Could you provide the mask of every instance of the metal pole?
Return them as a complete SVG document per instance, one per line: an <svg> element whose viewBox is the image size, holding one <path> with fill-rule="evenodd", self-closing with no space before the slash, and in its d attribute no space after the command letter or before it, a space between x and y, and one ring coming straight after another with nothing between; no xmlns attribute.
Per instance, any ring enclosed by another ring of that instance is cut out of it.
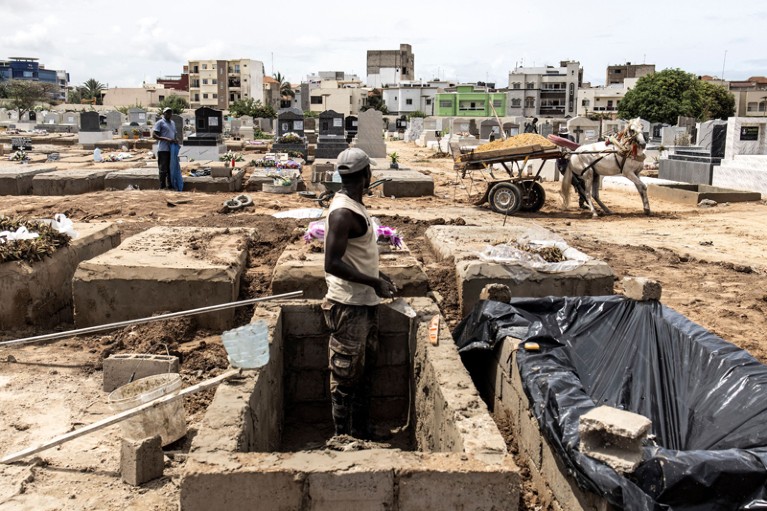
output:
<svg viewBox="0 0 767 511"><path fill-rule="evenodd" d="M300 297L304 291L295 291L289 293L245 300L204 307L190 310L171 313L144 318L130 320L74 330L0 342L0 347L12 345L18 345L70 337L128 326L164 320L173 318L199 314L232 308L256 303L264 301Z"/></svg>

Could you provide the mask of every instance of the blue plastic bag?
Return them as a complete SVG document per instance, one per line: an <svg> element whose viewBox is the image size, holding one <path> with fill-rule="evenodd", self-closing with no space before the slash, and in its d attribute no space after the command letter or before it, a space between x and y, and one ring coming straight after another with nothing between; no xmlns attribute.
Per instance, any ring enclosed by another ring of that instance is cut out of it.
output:
<svg viewBox="0 0 767 511"><path fill-rule="evenodd" d="M170 170L171 188L179 192L183 190L183 179L182 177L179 156L180 145L176 143L170 143Z"/></svg>

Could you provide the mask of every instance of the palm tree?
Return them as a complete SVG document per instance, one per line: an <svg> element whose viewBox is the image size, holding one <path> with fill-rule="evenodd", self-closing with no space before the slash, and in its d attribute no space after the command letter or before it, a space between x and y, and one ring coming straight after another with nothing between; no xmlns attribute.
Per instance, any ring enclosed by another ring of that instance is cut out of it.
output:
<svg viewBox="0 0 767 511"><path fill-rule="evenodd" d="M295 92L292 87L289 81L278 71L274 76L275 80L279 83L279 87L280 93L282 97L288 96L291 98L295 98Z"/></svg>
<svg viewBox="0 0 767 511"><path fill-rule="evenodd" d="M81 93L83 98L88 99L96 99L96 104L101 104L102 102L101 91L107 87L100 82L90 77L80 88Z"/></svg>

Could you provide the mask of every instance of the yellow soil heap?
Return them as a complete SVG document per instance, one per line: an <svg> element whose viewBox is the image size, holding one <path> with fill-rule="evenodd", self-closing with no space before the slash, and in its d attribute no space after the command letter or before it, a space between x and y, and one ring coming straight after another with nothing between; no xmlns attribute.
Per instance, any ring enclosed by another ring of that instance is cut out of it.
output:
<svg viewBox="0 0 767 511"><path fill-rule="evenodd" d="M543 136L536 134L519 134L521 135L512 136L505 140L498 140L478 146L475 150L475 152L483 152L529 146L538 145L545 149L555 148L556 146Z"/></svg>

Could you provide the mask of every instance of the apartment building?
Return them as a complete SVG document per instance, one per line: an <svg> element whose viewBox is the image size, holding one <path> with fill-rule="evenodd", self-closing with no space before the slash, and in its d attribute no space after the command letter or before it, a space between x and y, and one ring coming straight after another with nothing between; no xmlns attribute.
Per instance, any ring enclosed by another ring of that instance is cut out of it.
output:
<svg viewBox="0 0 767 511"><path fill-rule="evenodd" d="M621 101L627 92L636 85L638 78L626 78L622 83L601 87L582 87L578 89L577 108L577 116L586 116L592 113L601 113L610 115L614 118L617 118L618 107Z"/></svg>
<svg viewBox="0 0 767 511"><path fill-rule="evenodd" d="M414 79L414 56L411 45L407 44L400 44L400 50L367 50L367 86L373 88L379 88L385 85L398 84L402 82Z"/></svg>
<svg viewBox="0 0 767 511"><path fill-rule="evenodd" d="M382 99L390 114L407 114L419 111L429 115L435 115L436 110L435 105L436 97L437 93L447 87L454 85L447 82L437 81L424 82L406 81L398 84L385 86L381 89L382 95Z"/></svg>
<svg viewBox="0 0 767 511"><path fill-rule="evenodd" d="M434 115L446 117L497 117L502 117L507 109L507 97L506 93L496 91L487 87L473 84L461 84L435 95L436 107Z"/></svg>
<svg viewBox="0 0 767 511"><path fill-rule="evenodd" d="M576 115L576 103L578 90L582 82L583 71L578 61L561 61L559 67L550 66L540 67L518 67L509 73L509 84L507 108L507 116L542 117L567 117Z"/></svg>
<svg viewBox="0 0 767 511"><path fill-rule="evenodd" d="M609 87L610 85L623 84L625 79L637 78L637 79L655 72L655 64L633 64L629 61L624 64L620 65L612 65L607 67L606 74L605 87Z"/></svg>
<svg viewBox="0 0 767 511"><path fill-rule="evenodd" d="M229 104L237 100L251 98L255 100L263 101L264 67L261 61L246 59L236 60L197 60L188 62L190 103L192 108L206 106L223 110L228 108Z"/></svg>
<svg viewBox="0 0 767 511"><path fill-rule="evenodd" d="M361 108L365 103L369 89L358 86L339 86L339 83L334 80L324 80L320 82L319 87L314 88L309 91L309 110L315 112L322 112L328 110L333 110L346 116L351 115L358 115Z"/></svg>

